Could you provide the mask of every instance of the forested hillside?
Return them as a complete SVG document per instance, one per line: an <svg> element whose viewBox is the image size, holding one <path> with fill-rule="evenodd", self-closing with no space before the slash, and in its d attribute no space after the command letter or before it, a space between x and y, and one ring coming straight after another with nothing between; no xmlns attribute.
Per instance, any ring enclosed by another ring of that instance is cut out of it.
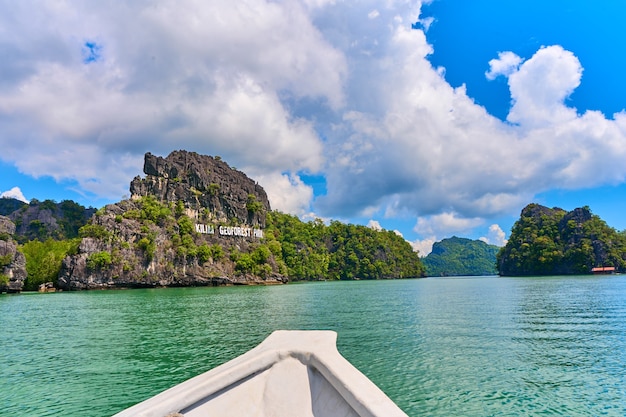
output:
<svg viewBox="0 0 626 417"><path fill-rule="evenodd" d="M608 226L602 219L591 213L589 207L578 208L569 212L558 208L549 208L536 204L530 204L523 209L519 220L514 224L507 244L498 254L498 268L500 275L516 276L521 275L589 274L594 267L609 266L615 267L618 272L626 272L626 234Z"/></svg>
<svg viewBox="0 0 626 417"><path fill-rule="evenodd" d="M421 277L425 275L425 270L418 256L404 239L391 231L379 231L363 226L342 223L334 221L327 226L320 220L305 222L300 221L297 217L275 211L268 215L268 225L265 244L283 261L287 269L287 275L293 280L320 280L380 279Z"/></svg>
<svg viewBox="0 0 626 417"><path fill-rule="evenodd" d="M499 250L499 247L491 245L479 240L472 240L464 238L452 237L435 243L430 254L425 257L423 261L428 276L450 276L473 275L497 275L496 262L496 256Z"/></svg>

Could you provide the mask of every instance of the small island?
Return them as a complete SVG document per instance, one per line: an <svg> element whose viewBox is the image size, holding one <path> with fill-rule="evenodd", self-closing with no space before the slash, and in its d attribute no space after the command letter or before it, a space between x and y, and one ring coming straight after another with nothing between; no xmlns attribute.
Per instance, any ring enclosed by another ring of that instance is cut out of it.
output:
<svg viewBox="0 0 626 417"><path fill-rule="evenodd" d="M499 252L497 258L499 274L505 276L559 275L590 274L600 270L610 272L626 272L626 233L617 231L606 224L601 218L592 214L588 207L577 208L568 212L559 208L550 208L537 204L530 204L522 210L520 217L513 226L508 243Z"/></svg>

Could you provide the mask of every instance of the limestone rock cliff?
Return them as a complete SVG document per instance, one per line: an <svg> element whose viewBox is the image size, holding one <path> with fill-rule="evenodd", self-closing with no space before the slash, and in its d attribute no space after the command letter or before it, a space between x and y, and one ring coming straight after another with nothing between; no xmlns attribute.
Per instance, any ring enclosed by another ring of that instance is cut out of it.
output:
<svg viewBox="0 0 626 417"><path fill-rule="evenodd" d="M240 224L265 227L265 214L271 210L269 201L263 188L241 172L234 169L220 159L181 150L172 152L167 158L157 157L148 152L145 156L144 167L145 178L136 177L130 184L131 198L136 198L151 195L161 202L172 202L183 201L192 216L196 216L204 210L212 221L223 222L235 221Z"/></svg>
<svg viewBox="0 0 626 417"><path fill-rule="evenodd" d="M5 292L21 292L26 278L25 258L23 254L17 250L17 244L12 237L15 232L15 224L8 218L4 216L0 216L0 293Z"/></svg>
<svg viewBox="0 0 626 417"><path fill-rule="evenodd" d="M130 186L131 198L98 210L87 225L80 230L82 239L77 253L64 259L58 283L61 289L84 289L128 287L191 286L209 285L285 283L274 256L261 247L266 215L271 208L265 191L243 173L233 169L219 159L184 151L175 151L165 158L146 153L144 166L145 178L135 177ZM250 261L258 267L249 268Z"/></svg>

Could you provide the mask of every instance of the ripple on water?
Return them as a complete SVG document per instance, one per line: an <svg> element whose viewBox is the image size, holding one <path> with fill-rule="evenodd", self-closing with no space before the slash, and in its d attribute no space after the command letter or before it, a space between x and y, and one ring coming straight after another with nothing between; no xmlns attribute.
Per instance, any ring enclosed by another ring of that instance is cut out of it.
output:
<svg viewBox="0 0 626 417"><path fill-rule="evenodd" d="M313 283L273 287L231 288L199 288L0 296L2 350L7 360L0 362L0 406L7 415L69 416L107 416L253 348L275 329L336 329L340 352L378 385L411 416L526 416L530 415L607 416L626 416L626 277L424 279L403 281Z"/></svg>

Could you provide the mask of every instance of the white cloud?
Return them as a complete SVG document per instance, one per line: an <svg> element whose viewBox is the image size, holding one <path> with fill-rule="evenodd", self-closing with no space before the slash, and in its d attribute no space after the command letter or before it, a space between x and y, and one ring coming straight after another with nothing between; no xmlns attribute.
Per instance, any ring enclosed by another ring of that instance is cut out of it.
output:
<svg viewBox="0 0 626 417"><path fill-rule="evenodd" d="M422 32L398 25L390 36L380 41L387 53L368 65L380 69L376 76L357 81L356 76L349 79L377 94L364 105L354 104L344 118L344 123L333 130L328 143L328 194L318 201L317 209L325 213L337 212L347 217L365 207L383 212L424 217L454 212L462 219L485 219L516 213L537 194L550 189L588 187L623 181L626 176L626 113L619 113L611 121L598 112L588 111L580 115L577 110L567 106L565 100L580 83L581 64L573 54L558 46L544 47L523 63L512 53L501 53L499 64L492 62L492 73L507 76L514 104L506 123L494 117L468 97L464 87L452 88L426 58L431 51Z"/></svg>
<svg viewBox="0 0 626 417"><path fill-rule="evenodd" d="M538 193L555 188L587 187L624 181L626 170L626 111L610 118L598 112L568 107L566 100L581 83L582 65L574 54L557 45L542 48L526 60L506 50L489 62L488 77L506 76L513 104L506 123L492 116L469 96L464 86L453 88L444 79L445 68L433 68L427 58L433 51L422 30L410 27L419 20L426 29L432 20L420 20L421 2L305 0L288 2L163 0L153 3L48 2L40 4L26 0L0 5L0 24L6 36L0 39L0 145L3 159L30 175L75 180L83 191L115 199L127 192L131 178L140 173L144 151L165 155L178 148L220 156L264 185L274 208L303 215L312 211L328 219L380 214L417 218L417 230L423 239L471 229L499 215L516 213ZM313 192L298 176L300 172L324 174L328 193L311 207ZM85 42L96 43L97 54L90 63L85 52Z"/></svg>
<svg viewBox="0 0 626 417"><path fill-rule="evenodd" d="M505 233L498 224L492 224L489 228L488 235L485 237L480 237L479 240L483 241L483 242L501 247L506 245L507 241Z"/></svg>
<svg viewBox="0 0 626 417"><path fill-rule="evenodd" d="M419 217L414 230L421 235L446 236L453 234L466 232L478 226L483 223L483 220L479 218L464 218L460 217L455 213L449 212L445 212L440 214L424 217Z"/></svg>
<svg viewBox="0 0 626 417"><path fill-rule="evenodd" d="M432 24L436 21L435 20L433 17L429 17L421 19L420 18L419 22L422 26L424 31L427 32Z"/></svg>
<svg viewBox="0 0 626 417"><path fill-rule="evenodd" d="M0 114L3 118L0 134L3 158L14 163L22 171L33 176L50 175L58 180L73 179L84 189L113 199L125 192L132 177L140 172L143 152L163 153L182 148L223 157L235 166L253 166L267 175L304 170L316 172L323 162L322 145L311 119L295 116L282 100L311 100L332 109L342 106L345 100L342 84L347 72L344 55L328 43L312 22L306 7L323 7L333 2L304 5L296 2L282 4L253 0L237 4L227 1L205 3L164 0L154 4L49 3L36 7L25 1L0 14L0 26L13 35L0 42L9 55L0 64ZM85 58L86 41L95 44L99 54L90 63Z"/></svg>
<svg viewBox="0 0 626 417"><path fill-rule="evenodd" d="M500 52L498 55L498 59L493 59L489 61L489 65L490 69L485 74L486 77L491 80L495 79L498 75L503 75L507 77L517 71L522 61L522 59L518 56L512 52L508 51L504 52Z"/></svg>
<svg viewBox="0 0 626 417"><path fill-rule="evenodd" d="M11 198L19 200L25 203L29 203L29 200L26 199L21 190L19 187L14 187L9 190L0 193L0 198Z"/></svg>
<svg viewBox="0 0 626 417"><path fill-rule="evenodd" d="M433 245L437 242L437 238L434 236L430 236L420 240L416 240L412 242L409 242L415 252L417 252L420 257L425 257L432 252Z"/></svg>
<svg viewBox="0 0 626 417"><path fill-rule="evenodd" d="M303 3L310 9L314 9L321 8L326 6L333 5L335 4L336 0L303 0Z"/></svg>
<svg viewBox="0 0 626 417"><path fill-rule="evenodd" d="M531 58L523 63L516 71L511 72L508 76L513 105L507 118L511 122L520 124L526 129L538 127L558 128L562 123L570 122L578 117L575 109L566 106L563 101L579 86L582 73L582 68L579 61L572 52L564 50L561 46L552 46L542 48Z"/></svg>
<svg viewBox="0 0 626 417"><path fill-rule="evenodd" d="M457 234L465 234L483 223L482 218L464 218L453 212L445 212L440 214L422 217L419 217L415 226L414 231L424 238L418 239L410 243L414 250L418 250L421 257L427 256L431 252L434 243L444 238Z"/></svg>
<svg viewBox="0 0 626 417"><path fill-rule="evenodd" d="M367 227L379 231L383 230L383 229L378 221L372 219L368 221Z"/></svg>
<svg viewBox="0 0 626 417"><path fill-rule="evenodd" d="M315 218L316 216L312 215L310 211L310 204L313 194L313 190L303 182L297 175L279 174L264 175L260 173L256 176L252 175L265 190L273 210L278 210L282 212L294 214L304 218L305 217Z"/></svg>

